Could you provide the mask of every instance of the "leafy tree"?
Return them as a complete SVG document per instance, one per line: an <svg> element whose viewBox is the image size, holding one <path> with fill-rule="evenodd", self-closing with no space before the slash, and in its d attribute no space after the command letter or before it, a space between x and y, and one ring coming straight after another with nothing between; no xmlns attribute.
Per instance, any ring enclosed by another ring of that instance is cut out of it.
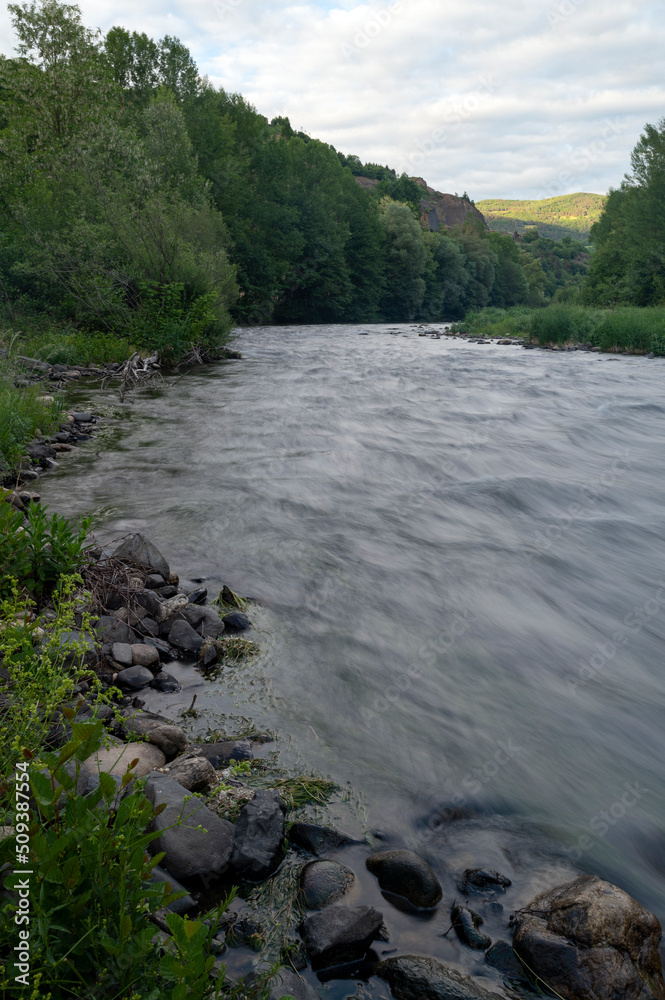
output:
<svg viewBox="0 0 665 1000"><path fill-rule="evenodd" d="M393 321L409 321L415 317L423 303L426 287L424 276L428 261L428 257L422 230L408 205L386 200L382 209L381 218L386 236L386 260L385 271L386 285L382 301L382 311L387 319Z"/></svg>
<svg viewBox="0 0 665 1000"><path fill-rule="evenodd" d="M529 286L522 265L521 255L513 238L499 233L490 233L488 237L489 242L497 258L494 280L491 291L489 305L501 308L506 308L526 302L529 296Z"/></svg>

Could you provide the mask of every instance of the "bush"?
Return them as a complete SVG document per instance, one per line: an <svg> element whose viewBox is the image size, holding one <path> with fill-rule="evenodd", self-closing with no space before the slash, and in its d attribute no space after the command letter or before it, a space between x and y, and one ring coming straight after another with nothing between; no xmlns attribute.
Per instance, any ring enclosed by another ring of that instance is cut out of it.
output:
<svg viewBox="0 0 665 1000"><path fill-rule="evenodd" d="M594 331L598 321L598 311L577 306L564 304L556 304L547 307L534 313L531 325L532 336L539 344L548 344L581 343L593 340Z"/></svg>
<svg viewBox="0 0 665 1000"><path fill-rule="evenodd" d="M604 313L595 333L595 343L606 351L622 350L643 353L665 354L665 308L654 307L650 308L626 307Z"/></svg>

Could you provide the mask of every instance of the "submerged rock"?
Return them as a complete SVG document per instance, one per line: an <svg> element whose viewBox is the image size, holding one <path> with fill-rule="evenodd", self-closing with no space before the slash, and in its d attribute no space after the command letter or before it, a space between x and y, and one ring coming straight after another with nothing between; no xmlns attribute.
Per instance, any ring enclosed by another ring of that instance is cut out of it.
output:
<svg viewBox="0 0 665 1000"><path fill-rule="evenodd" d="M498 995L479 986L471 979L431 958L408 955L388 959L376 965L375 974L387 982L396 1000L500 1000Z"/></svg>
<svg viewBox="0 0 665 1000"><path fill-rule="evenodd" d="M474 894L485 894L496 891L505 892L506 888L511 886L511 880L492 868L485 867L477 869L466 869L458 881L458 887L465 895Z"/></svg>
<svg viewBox="0 0 665 1000"><path fill-rule="evenodd" d="M483 923L483 918L479 915L466 907L455 905L451 913L452 924L459 939L466 945L472 949L486 951L492 944L491 939L479 930Z"/></svg>
<svg viewBox="0 0 665 1000"><path fill-rule="evenodd" d="M591 874L539 895L528 908L517 913L514 947L527 966L565 1000L665 1000L665 988L658 948L661 936L661 927L657 918L621 889Z"/></svg>
<svg viewBox="0 0 665 1000"><path fill-rule="evenodd" d="M307 863L302 870L300 878L300 886L303 899L306 907L312 910L319 910L326 906L339 900L347 893L355 881L355 876L352 871L336 861L317 860Z"/></svg>
<svg viewBox="0 0 665 1000"><path fill-rule="evenodd" d="M276 973L273 980L274 984L271 988L269 1000L281 1000L282 997L287 996L293 997L296 1000L320 1000L319 996L305 980L289 969L284 968L280 968Z"/></svg>
<svg viewBox="0 0 665 1000"><path fill-rule="evenodd" d="M378 934L383 923L383 914L369 906L359 906L351 907L336 905L326 908L305 918L300 927L300 933L314 969L320 969L355 961L364 957L369 947Z"/></svg>
<svg viewBox="0 0 665 1000"><path fill-rule="evenodd" d="M319 856L344 846L359 842L344 834L331 828L323 827L313 824L301 822L292 825L289 832L289 839L290 843L307 851L312 854Z"/></svg>
<svg viewBox="0 0 665 1000"><path fill-rule="evenodd" d="M430 865L411 850L393 850L374 854L366 859L366 866L377 878L382 890L405 898L415 907L423 909L431 909L439 903L442 897L442 891L438 880Z"/></svg>

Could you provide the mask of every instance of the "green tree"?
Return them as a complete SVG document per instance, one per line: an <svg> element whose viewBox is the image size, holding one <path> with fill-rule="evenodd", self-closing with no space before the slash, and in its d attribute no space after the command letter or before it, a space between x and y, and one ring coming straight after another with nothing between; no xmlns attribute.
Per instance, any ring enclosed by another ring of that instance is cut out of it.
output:
<svg viewBox="0 0 665 1000"><path fill-rule="evenodd" d="M382 301L382 312L389 321L409 321L415 317L423 302L426 289L424 275L429 261L422 230L408 205L386 200L383 206L381 217L386 236L385 290Z"/></svg>

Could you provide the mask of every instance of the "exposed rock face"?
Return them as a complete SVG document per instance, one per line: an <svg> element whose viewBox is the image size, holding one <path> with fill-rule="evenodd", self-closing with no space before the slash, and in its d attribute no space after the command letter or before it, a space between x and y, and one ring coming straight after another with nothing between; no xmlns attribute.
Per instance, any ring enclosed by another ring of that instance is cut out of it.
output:
<svg viewBox="0 0 665 1000"><path fill-rule="evenodd" d="M236 825L234 846L231 861L232 867L247 880L256 881L266 878L276 870L282 858L282 842L284 838L286 807L278 792L271 790L258 790L252 799L243 809Z"/></svg>
<svg viewBox="0 0 665 1000"><path fill-rule="evenodd" d="M423 189L424 193L420 201L421 220L428 224L430 231L438 231L464 225L469 220L478 223L484 230L490 230L482 213L468 200L455 195L442 193L428 186L422 178L412 178ZM358 185L368 192L372 192L379 182L377 180L356 176L355 180Z"/></svg>
<svg viewBox="0 0 665 1000"><path fill-rule="evenodd" d="M381 889L405 898L416 908L431 909L442 899L442 891L438 880L430 865L411 850L394 850L376 853L366 858L366 866L377 877Z"/></svg>
<svg viewBox="0 0 665 1000"><path fill-rule="evenodd" d="M406 955L388 959L378 964L375 970L376 975L388 982L392 993L396 1000L500 1000L498 994L492 993L477 985L469 978L431 958Z"/></svg>
<svg viewBox="0 0 665 1000"><path fill-rule="evenodd" d="M621 889L595 876L584 876L540 895L525 910L518 912L514 944L516 952L535 973L565 1000L665 1000L665 987L658 950L662 929L657 919Z"/></svg>
<svg viewBox="0 0 665 1000"><path fill-rule="evenodd" d="M348 907L339 905L334 905L307 917L301 925L300 932L313 967L319 969L352 962L363 957L382 926L383 916L380 912L369 906Z"/></svg>
<svg viewBox="0 0 665 1000"><path fill-rule="evenodd" d="M211 812L200 799L190 797L186 789L169 777L157 773L151 775L146 782L145 793L153 807L165 803L167 808L152 821L152 829L162 833L149 847L154 854L164 851L165 856L160 864L177 879L181 879L199 875L219 875L227 868L233 846L234 826Z"/></svg>

